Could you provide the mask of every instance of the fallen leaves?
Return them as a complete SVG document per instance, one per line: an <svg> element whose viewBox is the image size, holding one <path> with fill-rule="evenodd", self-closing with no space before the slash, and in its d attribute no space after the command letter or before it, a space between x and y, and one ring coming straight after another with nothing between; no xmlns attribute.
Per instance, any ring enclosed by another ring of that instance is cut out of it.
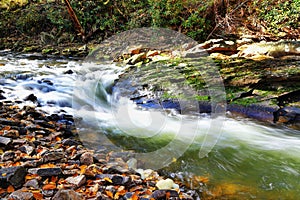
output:
<svg viewBox="0 0 300 200"><path fill-rule="evenodd" d="M49 184L45 185L41 188L44 190L52 190L56 189L56 185L54 184Z"/></svg>

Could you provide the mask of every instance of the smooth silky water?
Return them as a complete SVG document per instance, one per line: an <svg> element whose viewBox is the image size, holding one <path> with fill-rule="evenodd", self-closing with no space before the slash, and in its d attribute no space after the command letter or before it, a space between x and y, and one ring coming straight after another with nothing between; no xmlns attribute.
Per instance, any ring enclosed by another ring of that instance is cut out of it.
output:
<svg viewBox="0 0 300 200"><path fill-rule="evenodd" d="M98 65L91 67L86 63L74 60L58 59L46 59L38 57L11 54L2 52L0 59L0 84L4 96L16 100L22 99L31 94L35 94L39 100L41 108L51 113L56 112L67 112L74 115L78 120L77 126L81 138L87 146L100 149L104 146L115 151L133 150L139 154L155 152L160 149L167 147L169 151L184 153L179 158L170 156L171 163L160 170L171 176L184 180L189 187L204 191L204 199L299 199L300 185L300 131L262 123L243 118L226 118L222 124L221 134L216 133L218 141L207 156L199 159L199 150L206 135L214 135L214 128L219 132L219 127L211 127L211 118L207 115L182 116L171 110L149 110L140 108L127 99L111 92L114 81L124 71L119 67L112 65ZM154 154L147 160L151 167L150 159L155 163L160 155ZM201 185L200 181L206 182L205 186ZM71 69L74 73L65 73Z"/></svg>

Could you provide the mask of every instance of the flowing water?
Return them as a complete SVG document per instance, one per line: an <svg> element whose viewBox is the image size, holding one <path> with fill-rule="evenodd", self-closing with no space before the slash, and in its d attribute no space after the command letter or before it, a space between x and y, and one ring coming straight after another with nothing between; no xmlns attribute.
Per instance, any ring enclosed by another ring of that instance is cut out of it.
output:
<svg viewBox="0 0 300 200"><path fill-rule="evenodd" d="M139 163L139 158L145 163L144 167L160 167L171 176L184 180L191 187L203 191L204 199L298 199L300 188L300 131L258 122L243 118L218 118L212 119L206 115L181 115L171 110L150 110L138 107L126 98L118 96L117 92L112 92L112 84L125 69L112 65L94 65L80 61L55 58L44 58L37 55L19 55L2 52L0 58L0 82L2 93L7 99L22 100L32 93L37 97L41 108L49 112L67 112L74 115L78 120L78 128L81 139L93 148L111 148L115 151L132 150L136 152ZM207 143L209 152L206 156L199 156L199 149L203 148L203 142L208 135L216 136L217 143ZM222 122L217 127L214 123L218 120ZM201 182L206 182L205 187Z"/></svg>

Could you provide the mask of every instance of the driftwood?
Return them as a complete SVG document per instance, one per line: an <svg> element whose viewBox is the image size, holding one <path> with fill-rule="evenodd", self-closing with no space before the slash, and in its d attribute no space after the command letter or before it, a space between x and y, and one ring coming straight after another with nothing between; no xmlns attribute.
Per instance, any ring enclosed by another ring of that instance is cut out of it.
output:
<svg viewBox="0 0 300 200"><path fill-rule="evenodd" d="M70 0L64 0L65 3L67 7L68 11L69 14L71 18L74 23L76 29L82 37L82 39L85 43L86 38L84 29L82 27L76 15L76 14L73 9L69 1Z"/></svg>

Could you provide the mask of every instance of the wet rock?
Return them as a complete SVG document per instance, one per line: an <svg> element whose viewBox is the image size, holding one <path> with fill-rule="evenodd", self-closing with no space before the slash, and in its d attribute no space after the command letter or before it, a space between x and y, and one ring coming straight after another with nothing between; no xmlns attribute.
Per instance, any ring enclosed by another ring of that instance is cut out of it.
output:
<svg viewBox="0 0 300 200"><path fill-rule="evenodd" d="M84 197L80 194L77 193L73 190L59 190L54 196L52 199L53 200L84 200Z"/></svg>
<svg viewBox="0 0 300 200"><path fill-rule="evenodd" d="M6 99L6 98L1 92L0 95L0 100Z"/></svg>
<svg viewBox="0 0 300 200"><path fill-rule="evenodd" d="M34 76L34 74L29 73L25 73L23 74L17 74L15 77L16 80L25 80L30 78Z"/></svg>
<svg viewBox="0 0 300 200"><path fill-rule="evenodd" d="M73 74L74 72L70 69L66 71L65 70L64 74Z"/></svg>
<svg viewBox="0 0 300 200"><path fill-rule="evenodd" d="M15 191L9 195L9 199L18 200L33 200L35 199L33 193L27 192L25 192L20 189L20 190Z"/></svg>
<svg viewBox="0 0 300 200"><path fill-rule="evenodd" d="M35 148L29 145L24 145L22 146L18 149L22 152L28 154L26 155L31 155L33 153L34 149Z"/></svg>
<svg viewBox="0 0 300 200"><path fill-rule="evenodd" d="M130 178L126 176L116 175L114 175L111 179L113 184L116 185L125 185L130 182Z"/></svg>
<svg viewBox="0 0 300 200"><path fill-rule="evenodd" d="M39 189L39 184L38 180L34 179L27 181L24 185L24 187L32 188L35 189Z"/></svg>
<svg viewBox="0 0 300 200"><path fill-rule="evenodd" d="M130 170L127 168L127 164L126 166L119 165L119 163L117 162L108 162L110 163L106 163L106 164L108 168L105 171L104 169L105 173L118 174L125 174L129 173Z"/></svg>
<svg viewBox="0 0 300 200"><path fill-rule="evenodd" d="M58 167L54 167L56 168L41 168L37 169L36 174L38 174L38 175L43 177L44 176L58 176L62 174L62 169Z"/></svg>
<svg viewBox="0 0 300 200"><path fill-rule="evenodd" d="M47 79L41 79L43 80L38 80L38 83L41 83L39 84L44 83L48 85L53 85L53 82Z"/></svg>
<svg viewBox="0 0 300 200"><path fill-rule="evenodd" d="M32 167L30 168L34 168L41 164L41 162L37 160L28 160L24 162L23 165L24 167L28 168ZM21 159L26 160L24 158Z"/></svg>
<svg viewBox="0 0 300 200"><path fill-rule="evenodd" d="M157 200L162 200L173 197L174 198L178 198L179 200L179 193L178 195L177 191L173 190L157 190L153 192L151 196L153 198Z"/></svg>
<svg viewBox="0 0 300 200"><path fill-rule="evenodd" d="M85 183L86 182L86 178L85 175L80 175L78 176L72 177L68 177L66 180L67 182L77 187L79 187Z"/></svg>
<svg viewBox="0 0 300 200"><path fill-rule="evenodd" d="M79 145L83 144L79 141L73 139L67 138L68 139L64 139L62 142L63 145L71 146L76 145L74 146Z"/></svg>
<svg viewBox="0 0 300 200"><path fill-rule="evenodd" d="M51 129L55 128L55 125L49 123L43 120L34 120L34 123L39 125L45 128L50 128Z"/></svg>
<svg viewBox="0 0 300 200"><path fill-rule="evenodd" d="M25 176L26 174L26 170L25 168L21 166L16 166L18 167L14 167L4 168L0 169L0 186L1 188L5 188L9 186L9 185L13 185L15 188L19 188L23 185Z"/></svg>
<svg viewBox="0 0 300 200"><path fill-rule="evenodd" d="M285 108L280 108L280 109L274 112L274 123L282 123L289 124L300 123L300 108L290 107L283 107Z"/></svg>
<svg viewBox="0 0 300 200"><path fill-rule="evenodd" d="M12 142L12 139L10 138L0 136L0 144L7 145Z"/></svg>
<svg viewBox="0 0 300 200"><path fill-rule="evenodd" d="M80 158L80 160L81 164L88 165L90 165L94 163L94 161L93 154L89 152L86 152L82 154Z"/></svg>
<svg viewBox="0 0 300 200"><path fill-rule="evenodd" d="M1 160L4 161L13 160L15 156L15 153L12 151L9 151L5 152L3 155L2 153Z"/></svg>
<svg viewBox="0 0 300 200"><path fill-rule="evenodd" d="M26 98L23 99L26 101L30 101L34 103L37 102L37 97L33 94L28 95Z"/></svg>
<svg viewBox="0 0 300 200"><path fill-rule="evenodd" d="M42 154L43 159L45 163L50 161L54 161L59 160L64 158L65 156L64 152L61 150L56 150L54 151L46 151L46 152Z"/></svg>
<svg viewBox="0 0 300 200"><path fill-rule="evenodd" d="M21 123L14 121L2 118L0 118L0 124L3 125L13 126L17 126Z"/></svg>

